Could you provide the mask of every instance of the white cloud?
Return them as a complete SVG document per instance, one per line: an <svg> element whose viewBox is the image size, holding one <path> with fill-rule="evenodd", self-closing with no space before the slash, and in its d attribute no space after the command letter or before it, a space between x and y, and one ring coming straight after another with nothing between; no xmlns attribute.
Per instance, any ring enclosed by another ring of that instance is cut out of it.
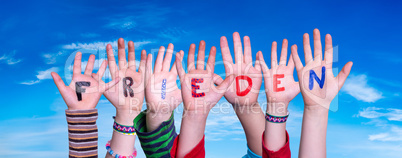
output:
<svg viewBox="0 0 402 158"><path fill-rule="evenodd" d="M24 81L19 84L30 85L31 85L39 83L43 80L50 79L52 79L51 72L58 72L59 70L59 68L55 67L51 67L53 68L46 69L48 70L38 71L38 74L36 76L37 79L36 80Z"/></svg>
<svg viewBox="0 0 402 158"><path fill-rule="evenodd" d="M56 63L56 61L57 57L63 54L63 52L59 51L58 53L52 54L44 54L43 56L45 59L45 63L48 64L52 64Z"/></svg>
<svg viewBox="0 0 402 158"><path fill-rule="evenodd" d="M402 111L401 109L389 108L386 109L374 107L369 107L365 109L364 108L361 112L360 110L358 116L371 119L383 117L387 118L390 121L402 121Z"/></svg>
<svg viewBox="0 0 402 158"><path fill-rule="evenodd" d="M0 57L0 61L4 62L9 65L13 65L18 63L22 61L21 59L15 59L14 56L16 52L15 49L14 51L8 54L2 54L4 55Z"/></svg>
<svg viewBox="0 0 402 158"><path fill-rule="evenodd" d="M390 131L385 133L381 133L372 135L369 135L369 140L374 141L402 141L402 128L400 128L396 126L392 126Z"/></svg>
<svg viewBox="0 0 402 158"><path fill-rule="evenodd" d="M112 47L117 48L117 41L110 41L108 42L97 42L87 43L83 43L77 42L79 43L74 43L62 46L63 49L87 49L98 50L102 50L106 49L106 45L111 43ZM134 42L135 48L138 49L142 46L153 42L149 41L137 41L139 42Z"/></svg>
<svg viewBox="0 0 402 158"><path fill-rule="evenodd" d="M363 74L361 75L356 75L358 76L352 75L346 80L346 81L342 89L342 90L352 96L358 100L366 102L373 103L382 98L383 98L382 93L376 89L367 84L367 76Z"/></svg>

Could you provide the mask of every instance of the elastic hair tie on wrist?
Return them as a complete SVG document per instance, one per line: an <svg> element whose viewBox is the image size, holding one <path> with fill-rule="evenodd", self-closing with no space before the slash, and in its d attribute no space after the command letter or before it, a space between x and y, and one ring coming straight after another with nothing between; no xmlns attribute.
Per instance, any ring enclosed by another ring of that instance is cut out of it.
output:
<svg viewBox="0 0 402 158"><path fill-rule="evenodd" d="M286 122L289 115L289 111L286 116L277 116L271 115L267 113L266 113L265 117L266 121L274 123L282 123Z"/></svg>
<svg viewBox="0 0 402 158"><path fill-rule="evenodd" d="M127 126L119 124L115 121L114 120L113 127L114 131L115 131L122 134L127 135L136 135L136 132L134 126ZM115 118L114 116L113 119Z"/></svg>
<svg viewBox="0 0 402 158"><path fill-rule="evenodd" d="M113 157L118 158L134 158L138 155L137 154L136 148L134 148L134 151L132 155L127 156L123 156L116 153L111 149L110 144L110 139L106 144L106 149L109 154Z"/></svg>

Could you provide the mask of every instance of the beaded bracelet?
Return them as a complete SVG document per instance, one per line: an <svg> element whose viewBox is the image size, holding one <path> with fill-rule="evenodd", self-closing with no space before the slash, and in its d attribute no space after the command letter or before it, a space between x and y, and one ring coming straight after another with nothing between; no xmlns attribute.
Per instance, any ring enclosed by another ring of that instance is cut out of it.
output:
<svg viewBox="0 0 402 158"><path fill-rule="evenodd" d="M286 122L289 115L289 111L286 116L277 116L271 115L267 113L266 113L265 117L266 121L274 123L282 123Z"/></svg>
<svg viewBox="0 0 402 158"><path fill-rule="evenodd" d="M134 151L132 155L128 156L123 156L116 153L111 149L110 144L110 139L106 144L106 149L109 154L113 157L118 158L134 158L138 155L137 154L136 148L134 148Z"/></svg>
<svg viewBox="0 0 402 158"><path fill-rule="evenodd" d="M134 126L127 126L119 124L115 121L114 120L113 128L115 131L125 135L136 135L136 132ZM114 116L113 118L115 118Z"/></svg>

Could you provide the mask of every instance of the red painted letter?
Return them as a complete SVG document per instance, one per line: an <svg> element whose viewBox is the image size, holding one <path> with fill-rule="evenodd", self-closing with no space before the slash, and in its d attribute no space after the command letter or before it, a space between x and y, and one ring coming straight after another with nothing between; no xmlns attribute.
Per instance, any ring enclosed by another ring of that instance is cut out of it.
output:
<svg viewBox="0 0 402 158"><path fill-rule="evenodd" d="M284 74L275 74L273 77L273 88L274 92L284 91L285 89L285 87L279 87L278 89L278 84L282 83L281 82L281 81L277 79L279 78L284 78Z"/></svg>
<svg viewBox="0 0 402 158"><path fill-rule="evenodd" d="M192 96L195 97L204 97L205 95L205 93L204 92L200 93L196 93L196 90L201 88L200 87L199 85L196 85L196 83L201 83L203 82L203 78L199 79L192 78L191 80L192 90Z"/></svg>
<svg viewBox="0 0 402 158"><path fill-rule="evenodd" d="M250 77L246 76L237 76L236 79L236 94L239 96L243 96L247 95L250 91L252 86L252 81ZM244 91L240 91L239 80L247 80L248 84L248 86Z"/></svg>

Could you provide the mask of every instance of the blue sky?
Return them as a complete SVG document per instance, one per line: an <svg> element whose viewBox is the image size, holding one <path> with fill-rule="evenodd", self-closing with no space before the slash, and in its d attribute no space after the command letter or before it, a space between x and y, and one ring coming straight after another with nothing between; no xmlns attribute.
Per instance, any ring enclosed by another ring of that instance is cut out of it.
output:
<svg viewBox="0 0 402 158"><path fill-rule="evenodd" d="M221 60L219 41L220 36L227 36L232 51L232 33L238 31L241 36L248 35L251 39L253 58L258 50L262 51L268 61L272 41L280 41L284 38L288 39L289 43L301 46L303 33L307 32L311 34L314 28L319 28L323 37L327 32L332 35L334 44L338 49L338 59L334 66L341 67L348 61L354 62L351 74L336 100L339 110L330 112L327 139L327 147L328 157L402 157L402 109L400 105L402 82L398 68L402 63L401 46L402 27L399 19L402 15L400 1L318 1L302 2L293 0L284 2L274 1L270 2L264 1L249 2L239 1L172 2L162 1L35 1L30 2L24 1L3 2L0 8L0 41L2 45L0 49L1 94L0 127L0 157L9 157L13 154L17 157L41 157L45 156L66 157L68 149L66 123L64 113L66 106L50 76L50 71L57 71L69 83L71 56L77 51L83 51L86 61L90 53L104 54L104 49L107 43L115 44L119 37L134 41L136 45L137 59L139 59L139 50L144 49L149 53L155 53L155 49L162 45L166 47L169 43L173 43L176 51L183 50L187 52L190 44L205 40L208 48L218 46L217 61ZM206 145L207 157L239 157L246 153L246 143L244 133L241 126L232 110L227 110L227 114L209 114L206 131ZM298 95L289 105L290 115L287 126L290 136L290 144L293 157L297 157L303 109L302 97ZM101 156L105 154L104 143L111 138L114 107L103 97L98 105L99 113L99 151ZM221 75L224 71L224 65L217 65L215 71ZM180 114L176 113L177 130L180 125ZM265 102L265 94L260 92L260 103ZM215 108L227 108L224 104ZM303 52L300 46L298 52Z"/></svg>

